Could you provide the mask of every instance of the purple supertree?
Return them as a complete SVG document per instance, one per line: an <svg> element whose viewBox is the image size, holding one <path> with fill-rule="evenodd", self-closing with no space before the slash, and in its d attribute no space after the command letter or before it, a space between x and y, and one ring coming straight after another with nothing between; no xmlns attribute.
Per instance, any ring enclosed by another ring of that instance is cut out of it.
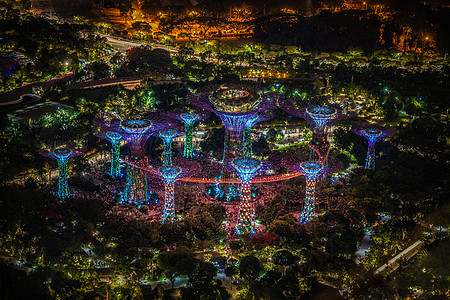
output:
<svg viewBox="0 0 450 300"><path fill-rule="evenodd" d="M255 114L267 111L275 107L277 101L282 95L270 92L265 93L257 86L249 84L245 85L235 84L229 84L225 85L213 85L198 90L194 93L189 93L186 97L189 102L196 106L210 111L216 114L222 121L225 127L225 136L223 162L225 166L229 165L230 161L234 158L242 155L243 132L246 124Z"/></svg>
<svg viewBox="0 0 450 300"><path fill-rule="evenodd" d="M44 156L56 159L58 163L59 176L58 183L58 190L56 194L59 198L64 199L69 198L71 195L68 183L68 160L73 157L81 155L84 151L84 149L75 149L74 147L66 146L68 147L59 148L51 150L52 151L41 150L40 154Z"/></svg>
<svg viewBox="0 0 450 300"><path fill-rule="evenodd" d="M305 177L306 182L305 193L305 200L304 207L299 218L299 222L306 223L316 216L315 209L315 188L318 177L322 175L334 173L342 167L342 163L333 157L329 157L329 162L326 166L319 162L307 160L306 155L296 153L288 156L282 159L283 166L290 170L302 173Z"/></svg>
<svg viewBox="0 0 450 300"><path fill-rule="evenodd" d="M272 118L274 114L270 111L268 112L263 112L255 114L252 118L249 119L245 125L245 128L243 134L243 156L246 157L252 157L253 152L252 149L252 144L251 137L253 126L258 123L266 121Z"/></svg>
<svg viewBox="0 0 450 300"><path fill-rule="evenodd" d="M365 169L375 169L375 144L380 138L387 137L394 135L396 131L394 128L386 127L381 126L376 124L366 124L362 125L356 125L352 127L352 131L357 134L365 137L368 141L368 147L365 165Z"/></svg>
<svg viewBox="0 0 450 300"><path fill-rule="evenodd" d="M194 157L193 136L194 127L196 122L203 120L209 117L210 113L206 111L197 111L187 112L178 110L175 110L167 113L167 115L171 118L179 120L183 122L185 127L185 141L183 153L183 157L190 158Z"/></svg>
<svg viewBox="0 0 450 300"><path fill-rule="evenodd" d="M239 234L245 233L249 233L253 234L254 232L253 224L254 212L253 204L251 202L251 181L261 169L263 165L259 160L252 158L244 158L240 157L233 160L231 164L234 170L241 180L241 202L240 202L238 218L236 228L236 232Z"/></svg>
<svg viewBox="0 0 450 300"><path fill-rule="evenodd" d="M144 152L145 144L148 138L155 133L163 129L173 125L153 114L148 114L146 119L140 119L136 118L132 119L116 120L108 121L97 119L98 126L104 131L115 132L121 135L127 142L130 152L129 156L127 159L128 162L136 162L146 160ZM125 189L122 194L121 201L123 203L127 203L134 204L139 206L148 202L149 196L150 196L146 177L143 172L129 164L127 168L126 185Z"/></svg>
<svg viewBox="0 0 450 300"><path fill-rule="evenodd" d="M329 153L330 145L327 138L328 136L328 131L335 122L352 117L356 114L352 113L345 113L338 106L328 102L328 97L319 97L315 98L310 98L308 102L299 98L287 99L284 101L280 102L280 106L288 113L305 119L310 124L312 131L312 139L309 145L311 152L310 160L325 164Z"/></svg>

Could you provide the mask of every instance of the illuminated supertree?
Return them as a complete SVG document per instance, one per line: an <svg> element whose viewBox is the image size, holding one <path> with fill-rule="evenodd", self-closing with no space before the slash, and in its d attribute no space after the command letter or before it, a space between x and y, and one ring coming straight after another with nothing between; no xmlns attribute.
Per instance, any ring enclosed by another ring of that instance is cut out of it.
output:
<svg viewBox="0 0 450 300"><path fill-rule="evenodd" d="M162 138L164 150L163 151L163 166L171 166L172 164L172 142L175 137L179 135L179 133L176 129L172 128L168 128L163 130L159 132L159 136Z"/></svg>
<svg viewBox="0 0 450 300"><path fill-rule="evenodd" d="M225 134L223 163L227 166L234 157L242 156L243 132L248 121L256 114L274 108L281 95L269 92L265 94L258 86L248 85L229 84L221 86L209 86L187 95L187 100L191 103L199 107L210 111L216 114L222 121L225 127Z"/></svg>
<svg viewBox="0 0 450 300"><path fill-rule="evenodd" d="M122 178L123 174L119 159L120 157L120 142L124 139L121 135L116 132L108 131L104 132L98 130L100 128L96 128L97 130L98 131L93 133L100 138L109 140L111 144L111 154L110 169L108 173L111 177L118 178Z"/></svg>
<svg viewBox="0 0 450 300"><path fill-rule="evenodd" d="M106 136L110 141L112 146L111 155L111 160L110 173L109 171L110 176L114 177L119 178L123 177L123 173L121 168L119 159L120 155L120 143L123 139L123 137L119 134L115 132L108 132L107 131Z"/></svg>
<svg viewBox="0 0 450 300"><path fill-rule="evenodd" d="M304 207L299 219L299 223L305 223L311 220L315 215L315 188L316 182L318 175L323 168L323 165L320 163L312 161L301 163L298 169L305 177L306 181L305 196L305 200Z"/></svg>
<svg viewBox="0 0 450 300"><path fill-rule="evenodd" d="M255 124L271 119L274 115L270 112L262 112L254 115L253 116L253 117L249 119L245 125L245 128L243 134L243 156L246 157L252 157L252 143L251 139L252 129Z"/></svg>
<svg viewBox="0 0 450 300"><path fill-rule="evenodd" d="M341 109L336 105L328 103L328 97L320 97L318 98L312 98L307 101L300 99L291 99L281 102L281 105L286 112L293 115L304 118L310 125L312 130L312 139L309 145L311 152L310 160L319 162L325 165L329 153L330 145L327 138L328 136L328 131L335 122L348 118L353 117L355 113L343 113Z"/></svg>
<svg viewBox="0 0 450 300"><path fill-rule="evenodd" d="M177 178L181 173L181 168L173 166L163 166L158 169L158 173L163 179L165 187L165 196L164 209L162 217L162 223L169 222L173 222L175 219L174 193L174 184Z"/></svg>
<svg viewBox="0 0 450 300"><path fill-rule="evenodd" d="M148 138L153 134L163 129L168 126L172 126L171 124L160 119L155 115L148 115L146 119L132 119L105 121L97 119L98 125L104 131L115 132L119 134L125 139L130 150L130 153L127 159L128 165L126 179L126 186L122 194L121 202L126 203L140 205L147 203L150 195L148 188L147 180L145 174L139 169L130 164L129 162L146 164L146 159L144 152L145 144Z"/></svg>
<svg viewBox="0 0 450 300"><path fill-rule="evenodd" d="M299 218L299 222L306 223L316 216L315 211L315 204L316 200L315 195L315 188L317 180L319 176L334 173L342 167L342 163L333 156L328 158L328 163L326 166L319 162L313 161L309 161L306 156L302 154L294 153L282 159L282 163L287 169L299 172L305 176L306 183L305 192L305 198L304 207Z"/></svg>
<svg viewBox="0 0 450 300"><path fill-rule="evenodd" d="M42 150L40 153L45 156L56 159L58 163L59 176L58 185L58 189L56 194L59 198L64 199L69 198L71 195L69 188L68 181L68 160L73 157L80 156L83 152L83 150L78 150L71 147L63 147L65 148L60 148L49 151Z"/></svg>
<svg viewBox="0 0 450 300"><path fill-rule="evenodd" d="M375 169L375 144L380 138L387 137L394 135L396 131L395 129L374 124L366 124L358 126L353 126L352 129L353 132L361 136L364 136L368 141L368 147L365 165L365 169Z"/></svg>
<svg viewBox="0 0 450 300"><path fill-rule="evenodd" d="M238 218L236 228L237 234L248 233L254 234L253 221L254 212L253 205L251 202L251 182L261 168L262 164L259 160L252 158L237 158L232 161L232 166L239 177L241 181L241 199Z"/></svg>
<svg viewBox="0 0 450 300"><path fill-rule="evenodd" d="M183 153L183 157L189 158L193 158L195 156L194 152L193 139L194 128L196 122L203 120L209 117L210 113L205 111L201 111L185 112L178 110L174 110L167 113L168 117L182 121L184 123L185 133L185 141Z"/></svg>
<svg viewBox="0 0 450 300"><path fill-rule="evenodd" d="M130 162L134 167L148 174L151 176L160 178L164 182L165 190L165 197L164 208L162 218L163 223L167 221L172 223L175 219L174 188L176 181L184 177L192 175L200 172L202 168L198 162L190 159L174 157L173 165L169 166L160 166L160 161L155 159L150 159L148 164Z"/></svg>

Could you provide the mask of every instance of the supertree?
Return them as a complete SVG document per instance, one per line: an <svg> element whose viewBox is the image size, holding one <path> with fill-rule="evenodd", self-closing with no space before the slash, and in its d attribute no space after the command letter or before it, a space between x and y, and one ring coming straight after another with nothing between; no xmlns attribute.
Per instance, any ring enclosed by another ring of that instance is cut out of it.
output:
<svg viewBox="0 0 450 300"><path fill-rule="evenodd" d="M196 106L210 111L216 114L222 121L225 127L225 135L223 161L225 166L229 165L230 161L234 158L242 155L243 132L247 123L255 114L272 109L276 106L276 102L282 95L270 92L265 93L260 87L249 84L245 85L233 84L219 86L213 85L198 90L194 93L188 93L187 100Z"/></svg>
<svg viewBox="0 0 450 300"><path fill-rule="evenodd" d="M109 131L118 133L125 139L130 150L130 153L127 159L127 162L137 162L146 163L146 158L144 152L145 143L150 136L156 132L158 132L168 126L172 126L171 124L159 118L155 115L149 114L146 119L137 119L139 118L107 121L97 119L98 126L105 131ZM145 174L139 169L128 163L126 179L126 186L122 194L121 202L139 205L147 203L150 195L149 193L147 181Z"/></svg>
<svg viewBox="0 0 450 300"><path fill-rule="evenodd" d="M243 134L243 156L246 157L251 157L253 153L252 148L252 144L251 137L253 126L258 123L271 119L273 117L273 113L271 111L267 112L263 112L255 114L252 118L249 119L245 125L245 128Z"/></svg>
<svg viewBox="0 0 450 300"><path fill-rule="evenodd" d="M134 167L154 177L160 178L164 182L165 190L165 197L164 208L162 218L163 223L167 221L172 223L175 219L174 188L176 181L184 177L192 175L200 172L202 168L198 162L190 159L174 157L173 165L169 166L161 166L159 160L153 159L149 159L149 162L145 164L138 162L137 163L131 162Z"/></svg>
<svg viewBox="0 0 450 300"><path fill-rule="evenodd" d="M237 158L232 161L232 166L239 177L241 181L241 200L239 208L239 213L236 228L237 234L248 233L254 234L253 221L254 212L253 209L253 205L251 202L251 182L261 168L263 164L259 160L252 158Z"/></svg>
<svg viewBox="0 0 450 300"><path fill-rule="evenodd" d="M162 162L163 160L163 166L171 166L172 164L172 142L175 137L179 135L179 131L173 128L169 128L163 130L159 132L159 135L163 141L163 146L164 148L163 153L163 157Z"/></svg>
<svg viewBox="0 0 450 300"><path fill-rule="evenodd" d="M168 117L184 122L185 134L185 142L183 152L183 157L189 158L193 158L195 156L194 152L193 139L193 134L196 121L197 122L205 119L209 117L210 113L206 111L199 111L201 110L189 112L178 110L174 110L166 113Z"/></svg>
<svg viewBox="0 0 450 300"><path fill-rule="evenodd" d="M110 131L104 132L105 131L100 131L96 127L97 131L93 133L100 138L109 140L111 144L111 154L110 169L108 173L111 177L118 178L122 178L123 174L119 159L120 157L120 142L124 139L119 133Z"/></svg>
<svg viewBox="0 0 450 300"><path fill-rule="evenodd" d="M368 141L368 147L365 165L365 169L375 169L375 144L380 138L387 137L394 135L396 131L395 129L389 127L385 127L375 124L366 124L362 125L356 125L352 127L352 131L357 134L365 137Z"/></svg>
<svg viewBox="0 0 450 300"><path fill-rule="evenodd" d="M163 166L158 169L158 173L164 182L165 190L165 194L164 209L162 217L162 223L169 222L173 222L175 219L174 193L174 184L177 179L177 177L181 174L182 170L181 168L174 166Z"/></svg>
<svg viewBox="0 0 450 300"><path fill-rule="evenodd" d="M68 181L68 160L73 157L81 155L85 151L73 148L75 147L64 147L62 148L58 148L51 151L47 151L43 150L40 151L41 155L52 158L56 159L58 163L59 176L58 185L58 189L56 194L59 198L64 199L69 198L71 195L69 188Z"/></svg>
<svg viewBox="0 0 450 300"><path fill-rule="evenodd" d="M299 218L299 222L306 223L316 216L315 211L315 204L316 200L315 195L315 188L317 180L320 175L324 175L334 173L342 167L342 163L333 156L329 158L329 163L326 165L316 161L311 161L303 154L295 153L281 159L283 166L290 170L299 172L305 176L306 183L305 192L305 198L304 207Z"/></svg>
<svg viewBox="0 0 450 300"><path fill-rule="evenodd" d="M328 97L318 97L316 98L311 98L307 101L295 98L284 101L280 103L284 110L290 114L303 118L310 124L312 131L312 139L309 145L311 151L310 160L319 162L325 165L329 153L330 145L327 138L328 136L328 131L335 122L352 117L356 114L352 113L344 113L340 107L334 104L329 103Z"/></svg>
<svg viewBox="0 0 450 300"><path fill-rule="evenodd" d="M298 170L304 175L306 180L305 197L305 202L303 210L301 213L299 220L300 223L305 223L311 220L315 215L315 188L316 182L318 175L323 169L323 165L318 162L310 161L308 162L304 162L300 164Z"/></svg>

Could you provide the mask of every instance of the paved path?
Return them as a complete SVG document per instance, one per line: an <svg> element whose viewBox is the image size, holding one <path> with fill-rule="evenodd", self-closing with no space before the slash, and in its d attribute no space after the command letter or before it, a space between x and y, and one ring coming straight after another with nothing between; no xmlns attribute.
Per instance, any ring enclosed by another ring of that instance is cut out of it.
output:
<svg viewBox="0 0 450 300"><path fill-rule="evenodd" d="M367 255L367 254L370 250L370 240L371 230L367 230L360 244L360 246L356 252L356 257L357 255L356 262L359 264Z"/></svg>
<svg viewBox="0 0 450 300"><path fill-rule="evenodd" d="M393 271L399 267L399 263L398 261L399 259L408 260L416 254L423 245L425 242L422 240L418 240L407 248L398 254L396 256L380 267L373 274L377 274L384 271L385 270Z"/></svg>

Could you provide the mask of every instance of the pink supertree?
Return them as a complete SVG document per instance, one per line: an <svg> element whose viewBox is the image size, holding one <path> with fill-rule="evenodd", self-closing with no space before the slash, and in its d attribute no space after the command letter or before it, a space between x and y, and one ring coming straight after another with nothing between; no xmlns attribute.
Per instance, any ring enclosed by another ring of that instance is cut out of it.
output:
<svg viewBox="0 0 450 300"><path fill-rule="evenodd" d="M368 141L368 147L365 165L365 169L375 169L375 145L377 141L381 138L392 136L396 133L396 129L386 126L382 126L377 124L373 124L367 123L368 124L356 125L352 126L352 131L357 134L365 137Z"/></svg>

